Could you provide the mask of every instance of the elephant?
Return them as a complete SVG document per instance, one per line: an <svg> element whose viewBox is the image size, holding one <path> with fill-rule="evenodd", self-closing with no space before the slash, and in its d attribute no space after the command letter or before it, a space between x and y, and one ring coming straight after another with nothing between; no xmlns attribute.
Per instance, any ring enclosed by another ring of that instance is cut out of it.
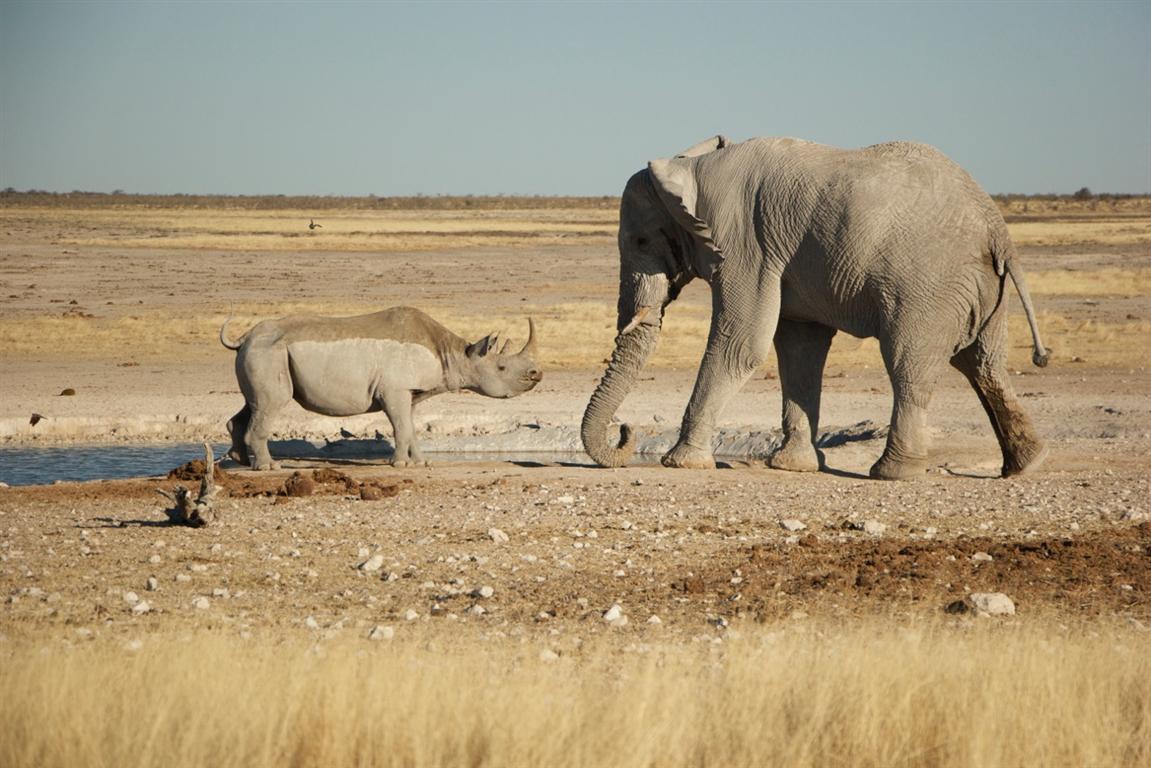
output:
<svg viewBox="0 0 1151 768"><path fill-rule="evenodd" d="M1007 370L1007 275L1012 279L1031 328L1034 364L1043 367L1048 361L1017 254L997 205L966 172L933 146L893 141L859 149L842 149L793 138L758 138L735 144L717 135L669 159L655 159L629 179L622 195L618 239L620 266L616 341L611 359L584 412L580 437L589 456L603 467L624 466L635 451L632 429L621 424L617 442L609 439L609 425L657 341L665 311L687 283L698 277L711 286L712 310L708 339L676 445L661 459L667 467L714 468L711 446L716 420L727 402L775 348L782 396L783 443L768 459L769 467L797 471L819 471L822 457L816 449L823 370L836 331L877 340L894 394L887 443L869 475L882 479L911 479L925 475L928 455L927 415L934 388L947 363L959 370L975 390L999 441L1003 477L1030 472L1042 463L1048 450L1013 392Z"/></svg>

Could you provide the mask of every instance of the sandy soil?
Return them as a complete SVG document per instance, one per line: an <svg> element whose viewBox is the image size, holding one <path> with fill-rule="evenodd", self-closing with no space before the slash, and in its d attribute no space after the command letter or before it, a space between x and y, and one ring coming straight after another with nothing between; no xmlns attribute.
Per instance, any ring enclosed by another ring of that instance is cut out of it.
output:
<svg viewBox="0 0 1151 768"><path fill-rule="evenodd" d="M863 614L937 614L972 591L1007 592L1021 614L1114 615L1151 627L1150 390L1144 350L1126 351L1122 336L1100 336L1099 359L1131 361L1100 365L1090 350L1059 350L1052 368L1026 369L1026 338L1015 334L1016 386L1053 450L1046 467L1032 477L1000 481L996 443L977 400L957 374L946 378L933 403L934 467L922 483L885 484L862 477L881 450L891 391L877 363L830 357L823 420L831 435L825 473L803 476L765 469L753 456L770 448L780 408L774 375L757 376L732 403L723 419L724 468L709 472L672 471L642 463L619 471L593 468L580 455L540 461L539 451L578 451L578 419L602 368L599 359L554 366L536 391L511 401L456 394L430 400L417 413L428 449L501 452L498 460L462 461L445 454L430 468L395 470L380 463L383 418L325 419L295 409L285 417L272 449L289 456L306 440L338 446L326 459L287 460L283 471L258 476L230 465L218 523L196 530L167 525L157 488L171 490L177 479L153 479L0 489L0 632L11 637L74 636L77 630L124 636L176 628L218 628L230 631L364 632L378 624L449 622L488 633L716 633L731 623ZM10 446L112 440L224 440L223 423L241 404L227 350L201 340L234 306L254 317L294 306L347 309L408 303L442 315L500 318L515 328L525 314L568 303L614 303L617 258L610 244L448 248L416 252L237 251L76 245L65 224L46 227L8 211L0 239L0 321L6 353L0 384L0 439ZM654 453L672 440L695 373L690 367L649 370L619 415L643 430ZM1024 246L1027 272L1063 271L1088 277L1096 270L1151 268L1151 246L1127 243ZM1147 295L1039 294L1037 305L1076 327L1122 327L1151 320ZM72 336L14 339L17 332L78 316L102 334L87 346ZM310 497L277 495L289 475L335 469L351 479L317 483ZM672 311L706 313L707 289L695 285ZM363 481L391 489L376 501L360 500ZM141 330L118 346L107 344L112 327ZM609 624L601 616L616 603L629 621ZM384 559L376 572L356 568L376 552ZM150 611L133 613L134 599L148 602Z"/></svg>

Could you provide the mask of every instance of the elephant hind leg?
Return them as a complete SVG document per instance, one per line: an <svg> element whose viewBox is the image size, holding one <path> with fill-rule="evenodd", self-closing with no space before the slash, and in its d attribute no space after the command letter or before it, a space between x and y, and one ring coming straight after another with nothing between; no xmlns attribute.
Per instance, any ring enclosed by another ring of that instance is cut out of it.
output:
<svg viewBox="0 0 1151 768"><path fill-rule="evenodd" d="M870 476L877 479L906 480L922 478L927 470L929 449L928 410L940 372L947 355L936 348L933 334L901 332L880 338L881 351L891 380L893 392L893 407L886 447L879 460L871 467ZM921 325L912 323L907 326L913 328Z"/></svg>
<svg viewBox="0 0 1151 768"><path fill-rule="evenodd" d="M777 353L782 400L783 443L768 459L768 465L776 469L795 471L818 471L823 462L815 444L818 435L822 380L825 363L836 329L815 323L796 322L781 319L776 330L774 345Z"/></svg>
<svg viewBox="0 0 1151 768"><path fill-rule="evenodd" d="M1048 448L1038 435L1030 419L1013 392L1006 366L1006 315L1000 312L980 333L973 344L955 355L951 362L967 379L975 391L988 416L1001 448L1003 459L1001 474L1005 477L1027 473L1039 467L1048 454Z"/></svg>
<svg viewBox="0 0 1151 768"><path fill-rule="evenodd" d="M246 403L245 406L228 421L226 427L232 442L231 448L226 455L241 465L249 465L249 458L245 438L251 416L251 409Z"/></svg>

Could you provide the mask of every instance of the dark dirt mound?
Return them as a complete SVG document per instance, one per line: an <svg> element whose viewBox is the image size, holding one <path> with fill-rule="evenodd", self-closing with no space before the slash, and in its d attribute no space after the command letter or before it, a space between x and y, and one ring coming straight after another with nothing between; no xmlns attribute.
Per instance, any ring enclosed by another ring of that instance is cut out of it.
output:
<svg viewBox="0 0 1151 768"><path fill-rule="evenodd" d="M947 541L918 539L858 538L842 541L830 535L809 534L795 544L755 545L740 551L739 557L670 584L673 591L689 598L722 602L763 618L771 618L819 603L828 608L882 604L898 609L917 607L943 610L946 605L972 592L1004 592L1014 600L1021 614L1032 604L1048 604L1082 614L1146 613L1151 603L1151 523L1145 523L1071 537L1007 540L988 537L963 537Z"/></svg>

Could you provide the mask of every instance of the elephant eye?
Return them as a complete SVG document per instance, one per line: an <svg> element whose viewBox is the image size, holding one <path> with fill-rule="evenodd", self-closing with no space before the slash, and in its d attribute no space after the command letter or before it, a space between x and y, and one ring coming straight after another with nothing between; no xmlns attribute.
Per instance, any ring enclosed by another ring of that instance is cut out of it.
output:
<svg viewBox="0 0 1151 768"><path fill-rule="evenodd" d="M640 247L646 246L649 240L645 237L636 237L636 245Z"/></svg>
<svg viewBox="0 0 1151 768"><path fill-rule="evenodd" d="M498 370L502 372L506 370L506 366L502 364L498 364Z"/></svg>

